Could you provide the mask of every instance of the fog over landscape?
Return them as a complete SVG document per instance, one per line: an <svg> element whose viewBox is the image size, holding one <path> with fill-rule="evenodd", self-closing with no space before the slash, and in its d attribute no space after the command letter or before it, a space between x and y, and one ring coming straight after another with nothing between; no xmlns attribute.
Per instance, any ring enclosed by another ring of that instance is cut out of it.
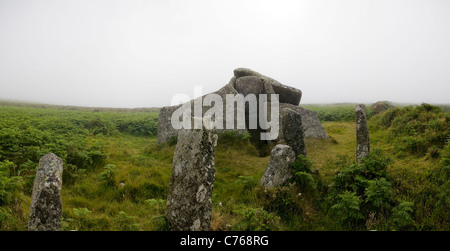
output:
<svg viewBox="0 0 450 251"><path fill-rule="evenodd" d="M407 103L450 103L450 0L335 1L273 1L263 0L251 1L181 0L159 1L71 1L41 0L27 1L1 0L0 5L0 99L66 105L101 107L158 107L170 105L171 99L178 92L193 96L195 86L201 86L204 94L218 90L229 82L235 68L244 67L249 68L303 91L302 103L373 102L384 100Z"/></svg>

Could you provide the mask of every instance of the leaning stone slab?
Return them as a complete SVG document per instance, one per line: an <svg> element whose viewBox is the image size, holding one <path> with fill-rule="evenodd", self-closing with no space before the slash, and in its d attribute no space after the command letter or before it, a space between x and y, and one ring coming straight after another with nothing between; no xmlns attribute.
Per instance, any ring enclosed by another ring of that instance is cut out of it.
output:
<svg viewBox="0 0 450 251"><path fill-rule="evenodd" d="M170 229L174 231L206 231L210 228L212 204L211 198L215 176L215 168L214 163L215 153L215 149L217 142L217 135L214 130L209 130L204 127L202 129L184 130L179 130L177 143L173 159L172 170L172 175L169 184L169 188L166 212L166 216L169 222Z"/></svg>
<svg viewBox="0 0 450 251"><path fill-rule="evenodd" d="M302 125L304 133L306 138L329 138L329 137L325 130L323 126L320 122L318 114L314 111L309 110L302 107L290 104L281 103L279 107L280 111L280 116L283 114L285 110L292 110L296 112L301 115L302 121ZM282 131L280 131L279 142L283 139ZM280 129L282 126L282 118L280 118Z"/></svg>
<svg viewBox="0 0 450 251"><path fill-rule="evenodd" d="M368 126L367 128L366 108L363 104L359 104L354 107L356 122L356 142L357 140L356 153L357 161L359 162L360 161L369 154L370 150L370 144Z"/></svg>
<svg viewBox="0 0 450 251"><path fill-rule="evenodd" d="M62 224L62 207L61 192L62 184L63 162L59 157L52 153L43 156L40 160L39 165L33 187L28 225L28 231L60 231Z"/></svg>
<svg viewBox="0 0 450 251"><path fill-rule="evenodd" d="M272 149L269 163L261 179L260 183L263 188L268 188L286 185L294 176L290 164L294 162L296 158L295 153L290 146L279 144Z"/></svg>

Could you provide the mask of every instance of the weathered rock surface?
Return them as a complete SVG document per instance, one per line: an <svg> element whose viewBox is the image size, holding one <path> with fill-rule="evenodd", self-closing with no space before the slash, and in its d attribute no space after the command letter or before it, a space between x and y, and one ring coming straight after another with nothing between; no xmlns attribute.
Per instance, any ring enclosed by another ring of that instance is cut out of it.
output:
<svg viewBox="0 0 450 251"><path fill-rule="evenodd" d="M253 94L257 95L265 93L264 88L264 83L259 77L253 76L246 76L240 78L236 80L235 88L237 92L242 94L245 96L249 94Z"/></svg>
<svg viewBox="0 0 450 251"><path fill-rule="evenodd" d="M356 155L358 162L360 161L369 154L370 150L370 144L368 126L367 128L366 107L362 104L360 104L355 106L354 111L355 109L356 127L356 139L357 143L356 150Z"/></svg>
<svg viewBox="0 0 450 251"><path fill-rule="evenodd" d="M288 86L284 85L277 81L252 70L244 68L239 68L234 70L234 74L237 79L248 76L254 76L259 77L265 82L270 84L275 94L279 94L279 103L287 103L295 105L299 105L301 98L302 94L301 90Z"/></svg>
<svg viewBox="0 0 450 251"><path fill-rule="evenodd" d="M375 114L378 114L383 112L389 109L390 108L395 107L390 102L386 101L378 101L370 106L373 110Z"/></svg>
<svg viewBox="0 0 450 251"><path fill-rule="evenodd" d="M249 69L241 68L234 70L234 75L227 85L214 93L222 97L223 101L223 129L217 129L218 134L229 131L236 131L240 134L245 133L246 129L226 129L226 113L234 112L234 128L237 128L236 125L237 112L239 108L235 106L233 111L226 111L226 94L234 94L241 93L245 95L252 93L257 94L268 94L268 102L270 102L270 94L279 94L280 107L280 111L285 108L289 108L302 115L302 123L306 138L329 138L320 122L317 113L297 106L301 98L301 91L295 88L283 85L277 81ZM161 109L159 116L157 141L159 144L169 142L170 138L177 135L177 131L171 125L171 117L174 111L178 109L181 105L177 106L165 107ZM261 130L259 129L250 132L254 138L257 137ZM207 106L203 106L202 115L212 107ZM190 103L193 111L194 103L194 99ZM259 142L258 145L264 145L264 142ZM203 100L205 96L198 98ZM192 117L195 115L192 111ZM282 134L280 130L280 138ZM281 138L276 142L280 142Z"/></svg>
<svg viewBox="0 0 450 251"><path fill-rule="evenodd" d="M290 164L294 162L296 158L296 154L295 153L290 146L279 144L272 149L269 163L261 179L260 183L262 187L267 188L286 185L293 177L293 172Z"/></svg>
<svg viewBox="0 0 450 251"><path fill-rule="evenodd" d="M304 139L304 134L302 124L302 116L298 113L293 110L289 109L284 109L281 114L282 118L281 129L284 139L287 145L291 147L295 154L295 156L302 155L306 155L306 151Z"/></svg>
<svg viewBox="0 0 450 251"><path fill-rule="evenodd" d="M177 136L178 132L178 130L174 129L171 124L171 121L172 115L181 105L177 106L169 106L161 108L160 113L159 111L158 124L157 143L159 144L169 142L171 138Z"/></svg>
<svg viewBox="0 0 450 251"><path fill-rule="evenodd" d="M302 125L305 137L306 138L327 138L329 137L324 128L320 122L318 115L316 112L306 109L302 107L284 103L280 103L280 116L284 110L289 109L294 111L301 115L302 119ZM280 133L278 142L284 138L281 130ZM280 119L280 128L282 128L282 119Z"/></svg>
<svg viewBox="0 0 450 251"><path fill-rule="evenodd" d="M167 201L166 214L171 230L178 231L207 231L210 227L212 203L211 198L215 176L215 168L214 163L215 153L215 149L217 142L217 135L214 130L203 129L186 130L184 129L178 131L178 139L173 159L172 170L172 174L169 185L168 199Z"/></svg>
<svg viewBox="0 0 450 251"><path fill-rule="evenodd" d="M59 157L52 153L42 156L40 160L33 187L28 225L28 231L60 231L62 224L62 205L61 194L62 184L63 162Z"/></svg>

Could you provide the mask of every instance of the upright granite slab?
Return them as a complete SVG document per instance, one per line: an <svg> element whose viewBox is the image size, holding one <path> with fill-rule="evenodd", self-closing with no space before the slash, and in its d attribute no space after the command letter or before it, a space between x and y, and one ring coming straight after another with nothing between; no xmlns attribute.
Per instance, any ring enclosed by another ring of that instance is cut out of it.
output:
<svg viewBox="0 0 450 251"><path fill-rule="evenodd" d="M356 125L356 139L357 143L356 148L356 153L357 161L360 162L365 156L369 155L370 149L370 144L369 133L367 125L367 121L366 108L363 104L358 104L360 105L356 105L354 109L355 113Z"/></svg>
<svg viewBox="0 0 450 251"><path fill-rule="evenodd" d="M296 158L296 154L295 153L290 146L279 144L272 149L269 163L261 179L260 183L262 187L267 188L282 186L287 184L294 176L292 169L290 164L294 162Z"/></svg>
<svg viewBox="0 0 450 251"><path fill-rule="evenodd" d="M28 231L60 231L62 226L62 203L61 194L62 184L63 162L59 157L52 153L42 156L40 160L33 187L28 225Z"/></svg>
<svg viewBox="0 0 450 251"><path fill-rule="evenodd" d="M282 117L282 121L281 130L285 141L287 145L291 147L294 152L296 157L300 155L306 155L306 148L304 138L304 133L302 125L302 117L298 112L297 114L294 110L288 109L283 110L281 115Z"/></svg>
<svg viewBox="0 0 450 251"><path fill-rule="evenodd" d="M215 153L215 149L217 142L217 135L214 130L204 129L179 130L177 143L173 159L172 170L172 175L170 179L166 212L166 216L169 222L170 230L179 231L206 231L210 229L212 202L211 198L215 174L215 167L214 163Z"/></svg>

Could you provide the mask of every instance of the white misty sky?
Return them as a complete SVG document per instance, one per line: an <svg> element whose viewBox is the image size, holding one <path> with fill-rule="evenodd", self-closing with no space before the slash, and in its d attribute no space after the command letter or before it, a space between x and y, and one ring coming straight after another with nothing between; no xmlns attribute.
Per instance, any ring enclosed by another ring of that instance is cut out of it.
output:
<svg viewBox="0 0 450 251"><path fill-rule="evenodd" d="M450 103L450 0L376 0L333 1L315 0L308 1L228 0L163 0L155 1L76 0L71 1L51 0L0 0L0 99L28 101L53 104L110 107L156 107L169 105L172 97L179 92L193 96L194 86L202 86L204 94L217 90L229 82L235 68L244 67L252 69L303 91L302 103L369 102L384 100L407 102Z"/></svg>

